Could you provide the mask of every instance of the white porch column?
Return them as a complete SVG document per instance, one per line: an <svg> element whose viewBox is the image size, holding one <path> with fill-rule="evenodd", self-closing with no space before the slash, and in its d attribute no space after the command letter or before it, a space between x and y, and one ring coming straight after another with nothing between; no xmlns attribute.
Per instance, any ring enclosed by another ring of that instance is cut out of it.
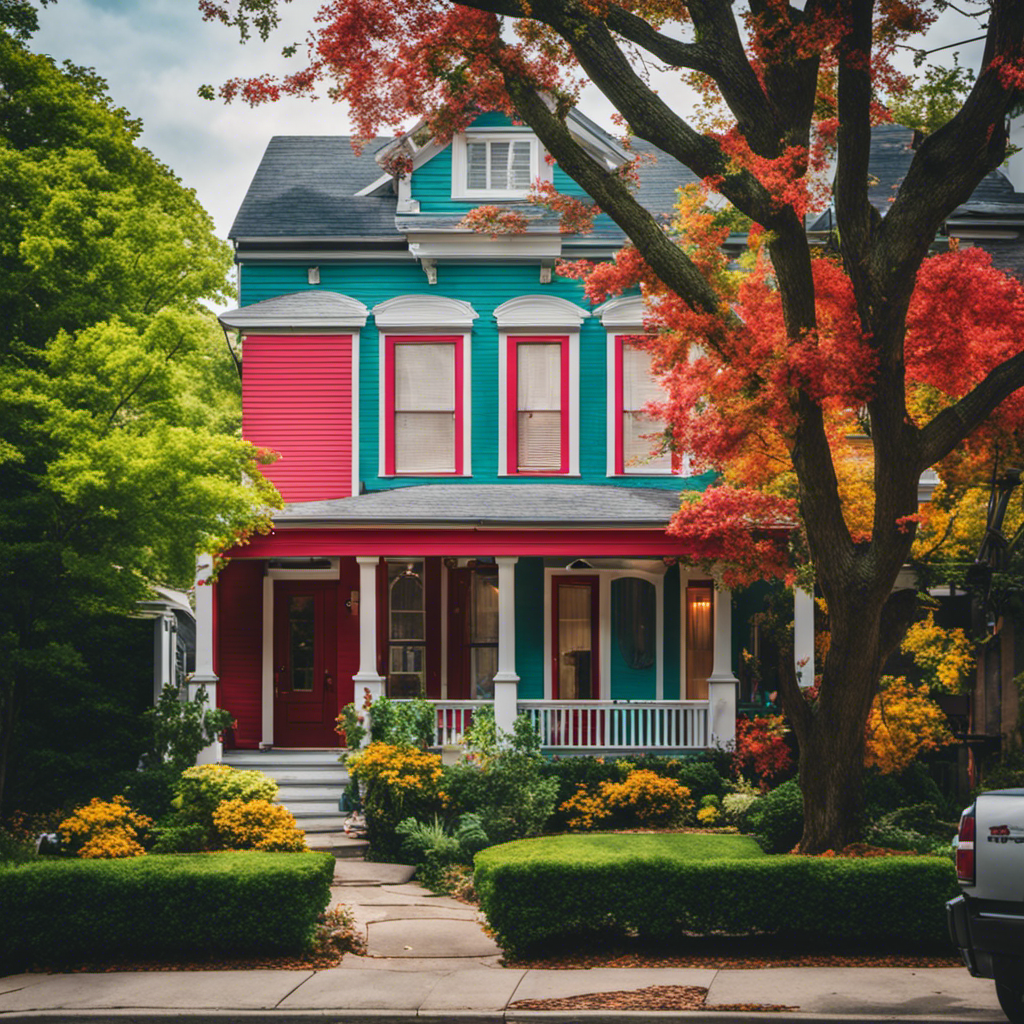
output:
<svg viewBox="0 0 1024 1024"><path fill-rule="evenodd" d="M377 568L380 556L356 556L360 574L359 605L360 664L357 674L353 677L354 687L354 701L357 707L362 707L368 690L370 703L384 695L385 680L377 671ZM363 745L369 744L369 716L367 716L367 734Z"/></svg>
<svg viewBox="0 0 1024 1024"><path fill-rule="evenodd" d="M213 670L214 634L214 595L212 579L212 557L206 553L197 558L195 594L196 636L195 671L188 682L188 698L193 701L200 688L204 687L208 698L206 709L217 708L217 685L218 679ZM197 757L197 764L219 763L222 759L222 744L219 738L200 751Z"/></svg>
<svg viewBox="0 0 1024 1024"><path fill-rule="evenodd" d="M498 568L498 666L494 681L494 704L495 722L500 731L511 732L517 713L517 705L519 677L515 670L515 568L518 556L499 556L495 558Z"/></svg>
<svg viewBox="0 0 1024 1024"><path fill-rule="evenodd" d="M714 639L713 670L708 679L709 721L709 742L711 746L726 747L734 743L738 680L732 670L731 617L731 589L715 589L713 607Z"/></svg>
<svg viewBox="0 0 1024 1024"><path fill-rule="evenodd" d="M798 683L801 688L810 688L815 682L814 611L814 600L813 593L796 586L794 590L794 652L795 670Z"/></svg>

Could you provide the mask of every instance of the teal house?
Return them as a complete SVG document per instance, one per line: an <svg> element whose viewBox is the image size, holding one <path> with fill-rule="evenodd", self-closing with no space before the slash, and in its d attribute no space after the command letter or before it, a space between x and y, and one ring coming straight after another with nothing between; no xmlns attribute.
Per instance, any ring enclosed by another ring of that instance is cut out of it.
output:
<svg viewBox="0 0 1024 1024"><path fill-rule="evenodd" d="M507 729L518 712L533 717L548 753L699 750L733 740L737 689L733 598L692 563L702 554L665 532L682 491L706 488L711 477L692 474L686 459L656 451L661 425L647 410L661 392L647 355L627 340L644 331L640 297L590 304L577 281L557 276L558 259L610 259L626 239L604 215L588 235L561 234L558 219L525 201L537 178L578 193L528 129L488 113L444 146L418 132L372 141L357 155L346 137L272 138L232 228L240 285L240 307L220 317L242 352L244 435L280 455L266 470L287 503L270 534L238 548L214 585L199 588L197 675L237 720L224 742L234 749L337 747L337 710L349 701L425 696L437 706L437 743L457 743L475 709L493 701L497 722ZM638 141L658 159L641 164L638 196L652 211L668 216L692 172ZM524 233L494 237L461 226L465 214L483 204L526 213L530 224ZM569 127L595 160L612 169L631 158L616 141L576 112Z"/></svg>

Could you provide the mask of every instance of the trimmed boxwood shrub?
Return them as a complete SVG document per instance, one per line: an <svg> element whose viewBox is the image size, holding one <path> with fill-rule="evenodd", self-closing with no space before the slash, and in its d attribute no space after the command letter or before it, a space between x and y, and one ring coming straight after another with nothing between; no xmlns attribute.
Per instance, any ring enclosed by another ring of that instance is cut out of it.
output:
<svg viewBox="0 0 1024 1024"><path fill-rule="evenodd" d="M0 901L5 919L18 925L0 930L0 962L9 969L32 963L56 964L107 957L186 956L227 953L300 952L309 946L317 919L329 901L335 861L329 853L311 852L289 854L237 851L190 855L152 855L122 860L46 860L0 871Z"/></svg>
<svg viewBox="0 0 1024 1024"><path fill-rule="evenodd" d="M878 947L889 943L925 947L947 942L944 902L959 892L950 861L933 857L903 857L858 859L752 855L744 848L742 857L725 858L739 849L723 843L720 857L705 850L697 857L684 841L674 848L671 840L688 840L690 836L556 836L485 849L476 857L475 886L491 927L506 952L519 955L548 942L632 934L662 940L686 934L767 934L810 941L868 939ZM705 839L752 841L745 837L709 836Z"/></svg>

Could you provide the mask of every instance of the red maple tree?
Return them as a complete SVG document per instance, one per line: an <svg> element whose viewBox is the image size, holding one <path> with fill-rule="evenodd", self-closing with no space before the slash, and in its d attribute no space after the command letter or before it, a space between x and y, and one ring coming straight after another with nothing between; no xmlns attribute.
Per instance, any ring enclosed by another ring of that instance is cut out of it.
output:
<svg viewBox="0 0 1024 1024"><path fill-rule="evenodd" d="M928 28L936 14L927 0L751 0L743 7L716 0L331 0L315 19L306 67L281 81L266 76L228 82L220 92L255 103L328 85L331 97L348 102L358 132L367 137L418 118L442 141L473 121L479 110L501 110L529 125L558 163L622 229L632 244L613 264L588 272L588 288L612 291L626 279L640 281L666 334L658 343L659 365L669 373L673 430L680 445L729 470L730 477L680 514L673 528L714 539L738 578L784 569L776 546L757 528L799 513L809 559L828 606L832 632L814 711L801 697L794 674L783 674L779 694L800 747L800 780L805 802L804 852L843 848L856 838L867 719L883 663L914 616L914 593L892 589L918 531L917 487L921 472L937 464L970 471L973 436L1024 382L1024 354L998 320L1019 315L1019 292L970 252L927 258L940 225L1006 155L1006 115L1024 86L1024 3L991 0L979 75L960 111L920 144L884 218L868 200L871 126L884 116L877 93L902 84L890 61L895 47ZM628 174L607 169L573 138L564 120L585 77L602 90L629 130L682 162L754 224L763 251L746 281L732 282L698 233L714 229L691 214L691 238L681 243L634 198ZM851 522L838 450L848 409L857 411L870 432L873 493L862 522ZM635 55L697 78L719 105L716 123L700 131L651 88ZM838 259L813 259L803 216L822 196L821 170L832 150ZM266 34L277 22L276 0L200 0L205 17ZM772 493L765 464L783 452L794 493Z"/></svg>

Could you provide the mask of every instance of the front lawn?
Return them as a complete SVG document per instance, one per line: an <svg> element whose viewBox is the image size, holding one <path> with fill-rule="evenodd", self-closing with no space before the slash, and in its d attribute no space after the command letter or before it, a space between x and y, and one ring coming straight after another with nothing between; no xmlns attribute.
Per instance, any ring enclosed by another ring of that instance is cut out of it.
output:
<svg viewBox="0 0 1024 1024"><path fill-rule="evenodd" d="M755 840L749 836L703 833L602 833L589 835L567 834L512 842L492 849L499 850L501 862L511 864L548 863L554 860L588 865L621 864L628 859L639 858L647 862L664 859L688 863L715 860L746 860L761 859L767 856ZM492 850L479 854L476 862L478 867Z"/></svg>
<svg viewBox="0 0 1024 1024"><path fill-rule="evenodd" d="M521 955L556 940L563 944L630 936L666 940L685 935L770 935L813 942L868 940L880 945L897 943L908 948L928 948L947 941L944 902L959 892L951 862L940 857L823 858L764 854L750 837L706 834L598 834L556 836L513 842L481 851L475 859L475 884L481 906L500 944L512 955Z"/></svg>

